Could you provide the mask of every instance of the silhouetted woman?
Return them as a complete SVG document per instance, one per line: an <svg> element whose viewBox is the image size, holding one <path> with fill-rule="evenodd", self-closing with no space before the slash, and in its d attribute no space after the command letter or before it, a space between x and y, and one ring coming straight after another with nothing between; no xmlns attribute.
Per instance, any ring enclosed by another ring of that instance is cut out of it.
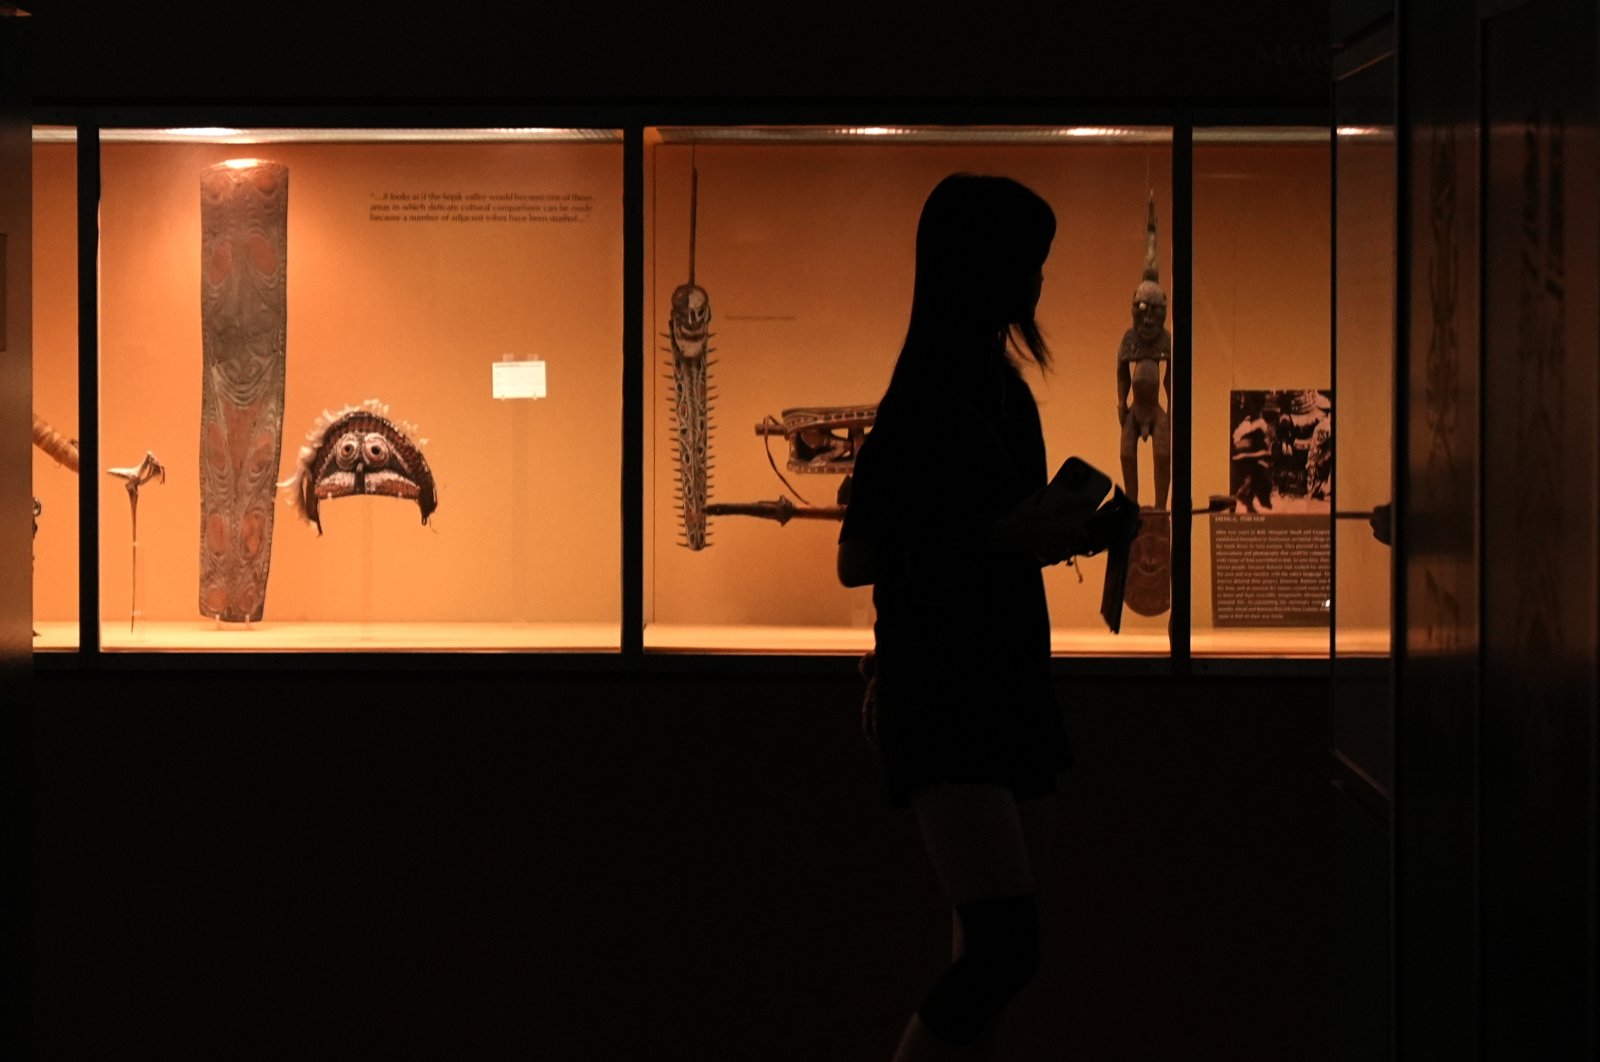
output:
<svg viewBox="0 0 1600 1062"><path fill-rule="evenodd" d="M916 236L916 272L909 329L871 433L859 453L838 552L838 575L846 586L874 585L876 651L863 724L882 761L891 805L912 808L938 878L954 909L954 958L907 1023L896 1060L982 1058L1002 1009L1033 977L1039 960L1036 879L1050 836L1056 774L1071 758L1049 677L1050 632L1041 566L1065 558L1078 527L1038 506L1049 473L1037 407L1016 363L1025 357L1044 367L1050 356L1034 318L1045 262L1055 231L1054 213L1038 195L1009 178L956 174L939 183L925 203Z"/></svg>

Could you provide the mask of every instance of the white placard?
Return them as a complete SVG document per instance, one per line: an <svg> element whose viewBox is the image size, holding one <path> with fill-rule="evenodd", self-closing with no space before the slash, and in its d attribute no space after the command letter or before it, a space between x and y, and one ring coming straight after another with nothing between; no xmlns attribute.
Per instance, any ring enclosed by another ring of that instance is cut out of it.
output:
<svg viewBox="0 0 1600 1062"><path fill-rule="evenodd" d="M503 360L493 363L492 387L494 399L538 399L546 397L546 363L542 360Z"/></svg>

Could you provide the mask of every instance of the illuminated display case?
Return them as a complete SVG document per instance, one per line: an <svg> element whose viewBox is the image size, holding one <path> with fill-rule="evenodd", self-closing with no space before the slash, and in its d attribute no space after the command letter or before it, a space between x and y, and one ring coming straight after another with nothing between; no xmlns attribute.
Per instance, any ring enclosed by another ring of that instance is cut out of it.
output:
<svg viewBox="0 0 1600 1062"><path fill-rule="evenodd" d="M1173 130L1163 127L870 128L658 128L647 134L647 352L651 367L644 442L647 528L644 592L646 650L853 651L871 645L871 591L842 589L833 576L840 471L817 445L849 451L885 386L907 324L917 213L931 186L952 171L999 173L1024 181L1054 206L1058 224L1037 315L1057 359L1049 373L1026 372L1041 411L1051 467L1074 453L1124 483L1117 359L1144 264L1152 215L1158 281L1169 290L1173 276ZM1173 440L1172 464L1189 462L1191 507L1187 565L1154 565L1137 600L1138 548L1119 635L1100 618L1104 555L1046 572L1057 655L1163 656L1171 652L1171 572L1189 572L1187 651L1196 656L1327 656L1330 647L1335 539L1334 468L1349 481L1386 475L1387 445L1350 447L1336 463L1331 348L1330 133L1325 127L1201 127L1192 130L1190 300L1166 321L1188 385L1187 436ZM683 359L673 353L674 299L692 296L708 314L709 478L703 489L705 544L697 540L701 491L683 456L701 445L683 423ZM1343 361L1353 428L1365 439L1387 430L1386 380L1363 381L1385 368L1386 351L1351 348ZM1344 644L1381 645L1387 637L1387 586L1345 573ZM970 430L956 409L927 427L930 464ZM1140 441L1133 453L1146 506L1156 479L1152 444ZM1378 548L1364 525L1338 537L1336 547L1365 555ZM928 504L928 520L962 501L963 484L952 482ZM1257 461L1241 425L1249 408L1259 424ZM830 414L846 426L803 435ZM1168 515L1146 513L1146 524L1169 530Z"/></svg>
<svg viewBox="0 0 1600 1062"><path fill-rule="evenodd" d="M620 443L622 215L620 134L593 130L204 129L104 129L100 135L99 450L100 645L106 650L614 650L620 646ZM69 550L39 549L40 633L71 622L74 576ZM71 391L75 354L66 343L40 345L39 396ZM39 282L40 299L71 305L72 292Z"/></svg>
<svg viewBox="0 0 1600 1062"><path fill-rule="evenodd" d="M1346 448L1338 469L1334 654L1345 658L1389 656L1392 595L1391 548L1376 537L1370 523L1375 512L1382 525L1393 500L1393 427L1395 352L1396 153L1392 113L1383 114L1379 103L1392 82L1392 66L1386 61L1340 84L1336 93L1340 109L1352 114L1336 126L1337 185L1333 202L1337 252L1335 264L1335 372L1348 398L1339 406L1350 435L1360 445Z"/></svg>
<svg viewBox="0 0 1600 1062"><path fill-rule="evenodd" d="M836 129L668 128L652 131L648 151L647 321L653 333L669 332L674 292L690 275L709 298L714 398L706 548L686 538L674 359L668 338L651 343L653 399L647 403L646 466L648 529L644 642L647 649L853 651L871 646L871 589L843 589L834 574L838 519L777 519L718 511L784 498L800 507L836 508L842 473L808 474L806 449L791 464L788 434L758 434L758 425L784 422L785 411L872 406L881 398L903 338L911 300L915 230L923 201L940 178L958 171L1004 174L1024 182L1053 205L1059 229L1046 265L1037 316L1056 359L1050 372L1026 372L1040 409L1052 469L1072 453L1118 478L1117 353L1145 261L1148 205L1154 196L1158 262L1170 264L1171 138L1170 129L1079 127L940 129L861 127ZM1083 581L1067 566L1046 573L1056 649L1068 653L1158 654L1167 652L1167 616L1125 612L1122 635L1111 637L1099 615L1104 555L1079 562ZM933 466L977 427L956 408L927 425L927 459ZM929 521L962 503L969 485L953 481L927 503ZM1149 483L1150 446L1142 454Z"/></svg>
<svg viewBox="0 0 1600 1062"><path fill-rule="evenodd" d="M79 504L77 472L78 404L78 365L77 150L75 129L64 127L38 127L33 135L33 328L34 332L32 490L36 510L33 539L34 575L33 585L34 645L39 650L71 649L79 644Z"/></svg>
<svg viewBox="0 0 1600 1062"><path fill-rule="evenodd" d="M1333 393L1330 336L1330 148L1327 128L1196 128L1194 139L1193 192L1194 333L1191 455L1196 515L1191 533L1192 589L1191 644L1196 655L1326 656L1329 649L1333 555L1333 451L1347 422L1344 395Z"/></svg>
<svg viewBox="0 0 1600 1062"><path fill-rule="evenodd" d="M81 564L94 557L98 648L112 653L252 651L856 654L872 645L871 590L842 588L833 573L843 485L901 345L909 311L916 221L928 190L950 172L1000 173L1023 181L1050 202L1059 220L1037 311L1055 364L1024 373L1039 405L1051 468L1073 454L1124 482L1122 346L1147 269L1168 296L1171 349L1156 402L1172 429L1168 507L1144 512L1155 542L1136 556L1119 634L1101 618L1104 554L1046 572L1055 653L1071 658L1311 657L1347 655L1387 650L1388 581L1360 574L1387 556L1365 523L1388 476L1391 352L1352 325L1364 304L1341 301L1342 344L1333 352L1332 145L1327 127L1131 124L992 126L659 125L618 129L102 127L91 148L100 175L93 549L79 544L78 478L36 447L35 647L76 647ZM61 440L78 437L80 151L70 127L35 130L35 412ZM973 428L956 411L927 425L933 466ZM1146 507L1159 479L1151 440L1132 447ZM261 590L255 597L217 574L221 556L238 554ZM963 502L963 483L927 499L929 519ZM267 486L253 501L235 490L248 473ZM1345 208L1342 226L1385 209ZM226 209L241 186L255 205ZM384 458L360 456L375 432Z"/></svg>

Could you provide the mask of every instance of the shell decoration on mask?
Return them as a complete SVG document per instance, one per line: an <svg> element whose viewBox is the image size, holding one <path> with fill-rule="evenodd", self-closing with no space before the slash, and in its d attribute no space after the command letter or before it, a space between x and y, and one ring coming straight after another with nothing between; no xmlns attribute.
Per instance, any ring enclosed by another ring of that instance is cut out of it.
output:
<svg viewBox="0 0 1600 1062"><path fill-rule="evenodd" d="M378 495L416 501L425 525L437 506L435 480L421 449L428 440L417 437L415 426L389 418L387 406L374 398L355 406L348 406L336 413L324 411L306 437L306 443L300 448L296 474L277 485L288 492L286 503L293 506L302 519L315 525L321 535L320 502L353 495Z"/></svg>

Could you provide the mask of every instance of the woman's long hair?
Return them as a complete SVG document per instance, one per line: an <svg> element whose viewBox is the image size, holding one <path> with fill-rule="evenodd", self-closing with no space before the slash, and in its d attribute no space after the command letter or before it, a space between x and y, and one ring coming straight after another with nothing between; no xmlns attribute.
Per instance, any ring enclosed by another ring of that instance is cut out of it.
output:
<svg viewBox="0 0 1600 1062"><path fill-rule="evenodd" d="M914 287L910 323L894 373L924 366L957 373L982 367L989 355L1004 360L1008 346L1046 368L1051 356L1034 316L1034 286L1057 229L1054 212L1041 197L1017 181L1004 177L957 173L945 178L931 192L923 208L917 231Z"/></svg>

